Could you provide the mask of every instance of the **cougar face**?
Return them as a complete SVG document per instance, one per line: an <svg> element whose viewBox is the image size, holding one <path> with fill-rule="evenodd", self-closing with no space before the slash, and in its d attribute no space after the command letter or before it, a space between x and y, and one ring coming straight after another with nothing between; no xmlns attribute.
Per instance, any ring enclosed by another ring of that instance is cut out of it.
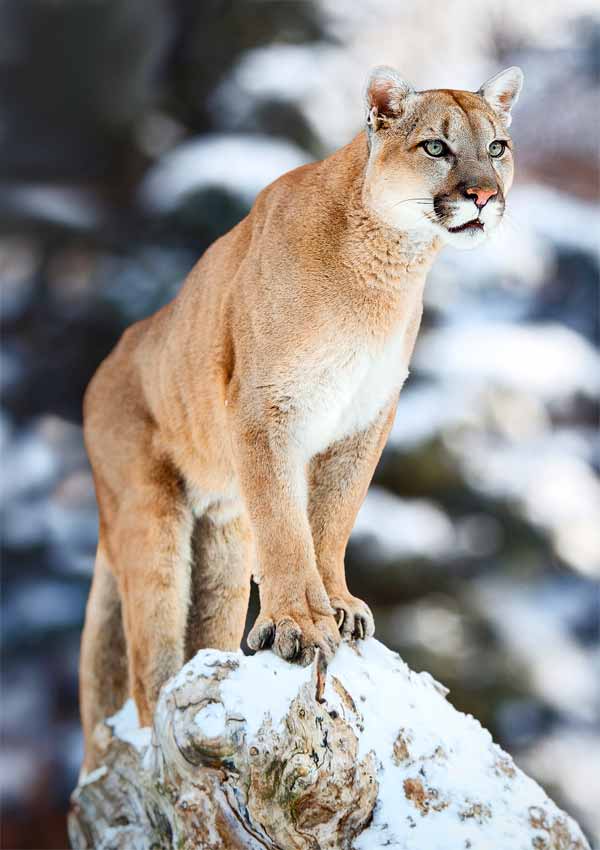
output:
<svg viewBox="0 0 600 850"><path fill-rule="evenodd" d="M488 81L477 93L454 90L435 90L416 92L391 69L379 68L373 72L367 88L368 128L370 151L364 189L364 202L389 225L402 230L414 231L416 236L436 235L457 248L469 248L478 244L497 227L504 214L506 195L513 181L513 145L509 134L510 110L519 93L522 77L519 69L511 68Z"/></svg>

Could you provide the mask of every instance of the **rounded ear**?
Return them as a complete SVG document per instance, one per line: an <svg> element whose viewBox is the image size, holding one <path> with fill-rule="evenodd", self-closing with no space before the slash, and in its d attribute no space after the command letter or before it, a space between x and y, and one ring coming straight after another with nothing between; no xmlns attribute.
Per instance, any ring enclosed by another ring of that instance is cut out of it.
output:
<svg viewBox="0 0 600 850"><path fill-rule="evenodd" d="M373 68L368 78L365 93L365 101L367 113L367 123L371 129L377 130L384 120L400 117L404 111L406 98L414 92L414 88L391 67L382 65Z"/></svg>
<svg viewBox="0 0 600 850"><path fill-rule="evenodd" d="M508 128L511 124L511 110L517 101L523 84L523 72L519 67L513 66L495 75L483 84L477 93L486 100L493 110L500 114Z"/></svg>

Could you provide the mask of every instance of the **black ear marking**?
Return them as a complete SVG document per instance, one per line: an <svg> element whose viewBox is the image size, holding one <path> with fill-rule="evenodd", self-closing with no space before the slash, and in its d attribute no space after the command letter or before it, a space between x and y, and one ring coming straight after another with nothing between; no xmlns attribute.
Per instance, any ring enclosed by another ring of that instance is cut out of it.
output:
<svg viewBox="0 0 600 850"><path fill-rule="evenodd" d="M367 115L367 126L372 130L377 130L381 123L381 119L378 112L378 108L376 106L372 106Z"/></svg>

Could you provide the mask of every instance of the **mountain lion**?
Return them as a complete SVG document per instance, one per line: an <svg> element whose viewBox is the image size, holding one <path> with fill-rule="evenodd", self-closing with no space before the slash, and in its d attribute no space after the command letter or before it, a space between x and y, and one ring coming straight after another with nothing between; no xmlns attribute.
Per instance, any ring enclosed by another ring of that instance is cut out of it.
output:
<svg viewBox="0 0 600 850"><path fill-rule="evenodd" d="M328 659L342 639L360 639L374 634L369 606L349 592L343 567L346 544L388 434L420 324L425 277L437 253L446 242L462 249L480 244L500 223L513 177L513 145L506 129L523 80L521 70L512 67L488 80L477 93L446 89L417 92L390 67L374 69L366 89L366 129L332 156L283 175L259 194L249 215L207 250L172 303L128 329L92 380L84 399L85 439L93 471L100 516L99 542L81 649L81 703L88 769L94 765L93 731L97 723L119 708L128 692L134 697L142 725L150 724L161 685L202 647L237 650L242 637L252 575L259 584L261 611L247 641L254 650L270 647L285 660L308 664L318 646Z"/></svg>

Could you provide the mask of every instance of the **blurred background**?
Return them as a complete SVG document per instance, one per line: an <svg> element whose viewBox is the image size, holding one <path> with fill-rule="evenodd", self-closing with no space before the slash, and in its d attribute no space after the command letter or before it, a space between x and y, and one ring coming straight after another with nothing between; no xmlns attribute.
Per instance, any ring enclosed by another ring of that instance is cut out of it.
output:
<svg viewBox="0 0 600 850"><path fill-rule="evenodd" d="M592 842L600 840L599 634L600 490L598 307L600 212L597 205L600 53L600 18L595 0L438 3L324 0L0 0L0 278L2 297L1 383L2 705L2 847L7 848L66 848L65 814L82 755L76 689L79 639L98 530L91 475L82 445L81 402L85 385L126 326L169 301L204 248L246 214L256 193L279 174L345 144L362 126L362 83L371 64L395 64L418 87L477 88L489 76L512 63L522 65L527 83L513 117L518 169L504 224L487 245L475 252L443 252L428 282L426 312L409 380L400 399L396 423L356 527L348 553L349 586L374 608L379 638L450 687L453 704L475 715L564 809L579 819Z"/></svg>

